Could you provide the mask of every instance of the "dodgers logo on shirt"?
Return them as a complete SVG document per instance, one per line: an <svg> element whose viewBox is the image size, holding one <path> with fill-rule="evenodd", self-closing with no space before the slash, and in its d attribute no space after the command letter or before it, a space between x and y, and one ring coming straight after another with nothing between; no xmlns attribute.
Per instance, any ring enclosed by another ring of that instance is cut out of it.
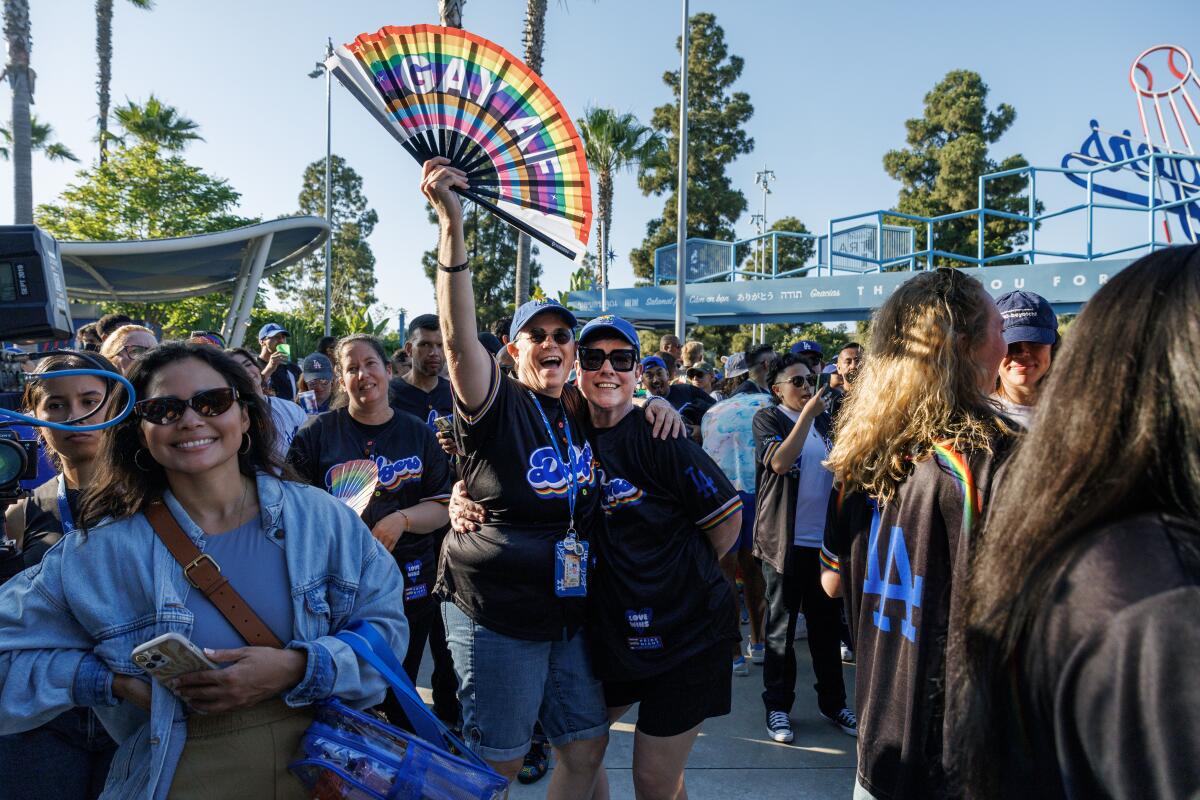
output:
<svg viewBox="0 0 1200 800"><path fill-rule="evenodd" d="M419 456L415 456L403 457L394 460L390 460L382 456L376 456L375 460L378 467L378 482L382 489L392 491L410 483L419 481L423 474L423 463Z"/></svg>
<svg viewBox="0 0 1200 800"><path fill-rule="evenodd" d="M404 564L404 570L406 578L411 581L419 577L421 570L421 560L414 560Z"/></svg>
<svg viewBox="0 0 1200 800"><path fill-rule="evenodd" d="M565 498L568 494L570 481L558 460L553 447L545 446L537 449L530 454L528 462L530 468L527 473L527 481L536 494L543 499ZM595 480L592 464L592 452L590 444L585 442L583 448L571 445L571 456L577 483L580 488L594 485Z"/></svg>
<svg viewBox="0 0 1200 800"><path fill-rule="evenodd" d="M914 623L914 609L921 609L923 590L923 576L913 574L903 531L900 526L892 526L882 571L879 564L881 519L877 507L873 515L869 536L863 592L864 598L871 595L878 595L878 610L872 612L872 621L878 629L884 632L892 631L893 618L887 615L887 605L889 601L903 603L905 615L899 618L901 635L910 642L915 642L919 625Z"/></svg>
<svg viewBox="0 0 1200 800"><path fill-rule="evenodd" d="M623 478L615 477L602 482L602 506L606 514L611 514L618 508L624 506L635 506L641 503L644 495L642 490Z"/></svg>
<svg viewBox="0 0 1200 800"><path fill-rule="evenodd" d="M652 619L652 608L643 608L641 609L627 609L625 613L628 623L635 631L642 632L646 631L650 626Z"/></svg>

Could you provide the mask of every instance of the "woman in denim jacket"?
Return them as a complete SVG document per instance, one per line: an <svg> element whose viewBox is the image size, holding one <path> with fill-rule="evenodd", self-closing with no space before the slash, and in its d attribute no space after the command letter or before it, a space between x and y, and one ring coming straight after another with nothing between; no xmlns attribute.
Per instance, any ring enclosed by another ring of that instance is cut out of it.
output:
<svg viewBox="0 0 1200 800"><path fill-rule="evenodd" d="M218 350L195 345L169 345L152 350L136 363L129 376L140 399L135 413L106 433L98 476L83 500L80 532L63 538L40 562L0 588L0 735L37 727L73 706L92 707L119 744L102 798L304 797L303 786L285 771L308 721L307 706L335 695L360 708L382 700L385 682L333 634L353 621L370 621L397 652L404 652L408 632L401 605L402 580L393 560L350 509L316 488L280 479L270 415L243 369ZM191 583L144 516L145 507L160 498L198 548L215 556L233 585L286 645L285 649L246 647L212 605ZM170 631L189 637L225 668L182 676L170 688L148 680L130 657L134 647Z"/></svg>

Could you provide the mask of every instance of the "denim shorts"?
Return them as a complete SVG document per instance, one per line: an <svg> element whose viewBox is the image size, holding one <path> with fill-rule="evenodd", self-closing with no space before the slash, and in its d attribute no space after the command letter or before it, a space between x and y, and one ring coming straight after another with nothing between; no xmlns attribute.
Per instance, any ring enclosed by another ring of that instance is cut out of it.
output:
<svg viewBox="0 0 1200 800"><path fill-rule="evenodd" d="M506 761L524 757L530 747L535 722L540 721L550 745L561 746L571 742L604 736L608 729L608 717L601 683L593 676L585 634L581 631L567 641L527 641L499 634L473 621L451 601L441 604L448 644L459 681L459 695L463 716L463 738L472 751L492 762Z"/></svg>

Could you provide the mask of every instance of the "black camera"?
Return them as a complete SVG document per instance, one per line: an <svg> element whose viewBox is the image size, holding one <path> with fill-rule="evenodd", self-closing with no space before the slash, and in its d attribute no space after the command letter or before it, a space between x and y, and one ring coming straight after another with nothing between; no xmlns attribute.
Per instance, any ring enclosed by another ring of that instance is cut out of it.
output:
<svg viewBox="0 0 1200 800"><path fill-rule="evenodd" d="M52 237L34 225L0 226L0 308L5 309L0 321L0 340L30 343L38 341L71 339L73 330L58 244Z"/></svg>
<svg viewBox="0 0 1200 800"><path fill-rule="evenodd" d="M19 481L36 479L38 470L38 444L36 440L21 440L14 431L0 429L0 501L17 499L21 495Z"/></svg>

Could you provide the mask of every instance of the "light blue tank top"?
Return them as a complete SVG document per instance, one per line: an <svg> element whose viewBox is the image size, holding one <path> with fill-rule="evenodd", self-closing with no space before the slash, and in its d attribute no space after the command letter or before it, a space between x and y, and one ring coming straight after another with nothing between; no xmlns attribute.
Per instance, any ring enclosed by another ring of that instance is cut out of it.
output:
<svg viewBox="0 0 1200 800"><path fill-rule="evenodd" d="M256 515L254 519L226 533L205 536L204 553L212 557L238 593L285 645L293 638L293 609L284 550L269 540L263 531L260 518ZM201 591L192 588L188 593L185 605L195 615L191 641L200 648L227 649L244 647L248 644Z"/></svg>

